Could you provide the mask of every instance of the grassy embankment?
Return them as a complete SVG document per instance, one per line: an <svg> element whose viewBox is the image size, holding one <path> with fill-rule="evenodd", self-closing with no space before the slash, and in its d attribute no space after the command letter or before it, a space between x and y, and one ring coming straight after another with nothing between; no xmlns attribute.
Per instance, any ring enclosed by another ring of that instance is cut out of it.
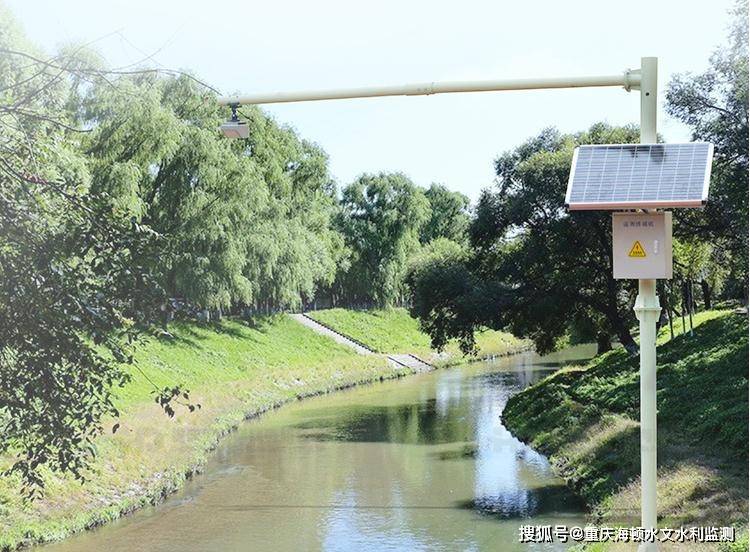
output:
<svg viewBox="0 0 750 552"><path fill-rule="evenodd" d="M179 487L186 477L200 469L217 440L244 419L290 400L362 383L402 375L405 370L394 370L383 357L358 355L350 349L311 331L285 316L277 316L248 323L234 320L208 325L177 323L170 326L171 338L150 338L136 354L138 369L129 368L133 380L117 392L120 429L113 435L110 430L115 421L108 422L106 431L97 441L97 456L84 486L69 478L47 475L45 499L25 504L20 496L17 482L6 478L0 479L0 550L10 550L22 545L59 539L71 533L115 519L125 513L155 501ZM191 413L179 406L174 419L169 419L153 401L151 380L159 387L183 384L191 391L190 401L201 404L201 409ZM398 316L400 323L390 330L404 337L404 326L410 326L409 338L425 345L426 337L415 336L416 325ZM505 337L494 346L498 353L518 347L518 342ZM0 469L7 467L10 459L0 457ZM388 327L379 329L387 334Z"/></svg>
<svg viewBox="0 0 750 552"><path fill-rule="evenodd" d="M462 356L456 343L450 343L443 354L439 356L430 346L430 338L420 331L417 320L410 317L406 309L400 308L364 311L349 310L337 308L306 313L312 318L360 342L381 353L410 353L440 366L453 365L477 359ZM508 333L491 330L487 330L477 334L478 358L485 358L504 355L531 347L530 342L518 339Z"/></svg>
<svg viewBox="0 0 750 552"><path fill-rule="evenodd" d="M659 524L668 528L682 525L747 526L748 490L748 317L725 311L709 311L698 315L694 336L680 334L670 341L668 328L661 329L658 340L658 386ZM639 525L639 395L638 358L629 357L623 349L596 358L585 366L569 367L554 374L510 399L503 415L504 424L518 437L549 456L557 470L586 500L600 523ZM747 535L738 549L747 550Z"/></svg>

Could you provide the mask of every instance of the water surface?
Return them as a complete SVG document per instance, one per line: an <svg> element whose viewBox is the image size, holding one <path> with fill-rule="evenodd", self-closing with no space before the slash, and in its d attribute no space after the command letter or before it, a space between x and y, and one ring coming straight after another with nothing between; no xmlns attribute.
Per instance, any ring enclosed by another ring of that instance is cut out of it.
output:
<svg viewBox="0 0 750 552"><path fill-rule="evenodd" d="M554 545L534 546L517 543L520 525L584 524L582 505L551 471L547 459L514 438L502 425L499 417L509 397L558 368L562 363L591 356L591 347L580 347L546 357L525 353L494 361L432 372L399 380L375 384L291 404L247 423L221 443L204 472L161 505L145 509L116 522L49 547L50 552L83 551L285 551L518 550L556 550Z"/></svg>

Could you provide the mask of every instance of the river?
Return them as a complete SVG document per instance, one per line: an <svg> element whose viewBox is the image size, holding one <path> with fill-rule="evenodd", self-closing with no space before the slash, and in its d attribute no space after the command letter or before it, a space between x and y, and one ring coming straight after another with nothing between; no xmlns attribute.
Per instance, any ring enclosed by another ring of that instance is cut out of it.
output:
<svg viewBox="0 0 750 552"><path fill-rule="evenodd" d="M296 402L243 424L237 431L223 440L203 473L158 506L147 508L113 523L44 548L45 552L92 551L102 552L170 551L405 551L556 550L555 546L519 544L518 537L520 525L584 525L583 506L552 472L546 458L515 439L501 424L500 415L509 397L568 362L591 357L592 347L577 347L543 358L531 352L371 385Z"/></svg>

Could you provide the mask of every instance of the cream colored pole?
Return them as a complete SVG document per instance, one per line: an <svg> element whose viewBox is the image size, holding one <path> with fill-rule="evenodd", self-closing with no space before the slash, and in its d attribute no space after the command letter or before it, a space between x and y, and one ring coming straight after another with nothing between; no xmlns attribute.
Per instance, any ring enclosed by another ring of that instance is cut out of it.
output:
<svg viewBox="0 0 750 552"><path fill-rule="evenodd" d="M634 307L635 314L639 321L640 335L640 425L641 459L641 526L645 529L657 529L657 494L656 490L657 470L656 341L656 324L661 310L656 291L656 281L652 279L641 279L639 283L639 291ZM640 143L656 143L657 139L656 125L657 113L657 57L647 57L641 59L641 122ZM638 552L650 552L658 550L657 544L648 542L640 544Z"/></svg>
<svg viewBox="0 0 750 552"><path fill-rule="evenodd" d="M264 104L375 97L425 95L467 92L500 91L543 89L589 87L624 87L627 91L640 85L640 76L637 71L628 71L616 75L573 77L516 79L472 81L458 81L434 82L388 86L380 86L353 88L267 93L237 96L226 96L218 98L218 103L224 105Z"/></svg>

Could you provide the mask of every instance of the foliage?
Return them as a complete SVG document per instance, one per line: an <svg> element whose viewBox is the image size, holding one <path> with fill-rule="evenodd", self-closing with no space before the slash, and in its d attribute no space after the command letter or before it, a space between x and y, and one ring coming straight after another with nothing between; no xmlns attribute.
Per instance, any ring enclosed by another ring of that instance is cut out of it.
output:
<svg viewBox="0 0 750 552"><path fill-rule="evenodd" d="M469 199L464 194L449 191L444 185L433 184L426 190L416 187L405 175L382 173L378 175L364 175L343 189L336 226L346 243L345 262L340 265L335 283L331 288L332 304L390 306L404 303L406 289L405 280L415 258L421 256L423 247L432 250L432 243L441 243L436 247L445 247L444 242L465 245L467 241Z"/></svg>
<svg viewBox="0 0 750 552"><path fill-rule="evenodd" d="M687 236L703 240L709 237L718 247L729 250L733 277L741 282L744 289L747 280L748 222L748 22L748 0L737 0L733 15L734 19L727 46L717 49L711 58L709 70L697 75L686 73L674 76L668 85L666 110L669 114L691 127L694 139L714 143L715 151L708 204L703 211L683 210L677 213L680 224L676 226L677 236Z"/></svg>
<svg viewBox="0 0 750 552"><path fill-rule="evenodd" d="M116 420L106 420L107 431L96 440L97 458L93 460L84 486L72 478L41 468L46 485L46 496L27 504L19 496L16 477L0 477L0 550L14 550L18 547L54 540L118 518L134 510L159 501L184 483L185 478L205 464L220 437L230 431L248 417L301 397L400 375L379 356L364 357L324 336L315 333L286 316L278 315L245 321L229 318L210 324L176 321L170 325L170 336L147 337L135 353L135 364L122 367L131 377L125 386L117 390L115 402L118 409L120 429L114 435L109 429ZM158 409L153 408L153 387L169 387L176 381L191 389L191 398L203 407L191 413L185 408L176 409L175 418L168 423ZM0 469L7 459L0 457Z"/></svg>
<svg viewBox="0 0 750 552"><path fill-rule="evenodd" d="M470 226L471 250L468 260L457 257L414 273L412 279L413 311L438 346L453 337L461 339L465 349L471 349L473 332L484 326L498 329L508 327L514 334L531 337L540 351L549 351L570 328L571 319L592 327L609 341L609 336L615 336L628 347L635 345L629 331L634 318L630 308L631 289L628 285L611 277L611 220L606 212L567 212L564 208L564 197L572 152L575 145L589 143L628 143L638 141L637 128L596 124L587 132L565 136L549 128L511 152L504 153L496 162L497 191L483 191Z"/></svg>
<svg viewBox="0 0 750 552"><path fill-rule="evenodd" d="M470 226L471 252L467 260L459 256L426 264L410 275L412 310L438 347L451 338L460 338L464 349L471 350L474 331L484 326L509 329L515 334L531 337L540 351L552 350L565 334L578 339L596 339L601 352L608 350L613 336L633 352L635 345L629 330L635 322L630 308L634 292L631 284L612 279L610 216L603 212L566 212L563 206L572 148L579 143L629 143L639 141L636 127L615 128L597 123L584 133L564 136L550 128L496 160L497 191L483 191ZM690 292L695 280L699 281L706 306L710 308L712 295L725 289L736 295L738 285L746 298L747 262L748 101L747 2L739 1L729 47L716 52L710 70L699 76L681 75L672 79L667 96L669 112L693 128L695 138L717 144L709 204L705 211L679 210L674 233L683 240L677 247L677 276ZM664 291L674 305L674 285ZM728 278L736 284L724 286Z"/></svg>
<svg viewBox="0 0 750 552"><path fill-rule="evenodd" d="M94 167L94 186L110 194L113 208L122 210L144 222L166 237L166 245L156 267L168 292L203 308L214 309L269 301L279 308L301 306L304 297L312 297L318 285L331 283L342 246L340 237L329 227L335 202L325 154L316 146L299 140L293 131L281 128L255 108L246 114L252 137L234 144L215 132L222 114L214 99L188 77L163 78L149 74L119 80L117 88L95 88L86 99L84 121L90 124L99 122L86 145Z"/></svg>
<svg viewBox="0 0 750 552"><path fill-rule="evenodd" d="M170 321L174 305L213 311L297 309L329 293L334 304L410 305L437 349L448 348L457 337L464 353L476 350L475 334L489 327L531 336L540 351L549 350L564 334L580 340L596 337L604 351L613 336L632 349L632 288L610 278L609 217L594 213L567 214L561 207L571 150L578 143L635 141L636 129L595 125L587 132L568 136L549 130L496 160L498 190L484 193L472 220L466 197L435 183L424 191L399 172L364 175L337 193L324 151L253 107L241 112L250 127L249 139L228 142L215 129L227 113L216 105L213 89L184 72L152 69L112 70L94 51L68 45L49 58L28 43L5 9L0 7L0 390L0 449L17 460L12 469L23 477L30 491L41 487L40 466L82 477L104 418L117 413L112 392L133 374L122 366L132 359L133 346L159 319ZM706 298L723 288L733 292L747 277L747 28L740 18L727 49L718 51L704 75L675 77L668 92L669 112L693 127L695 136L718 145L711 202L705 212L681 216L677 231L683 278L699 279ZM178 382L157 378L149 390L168 414L175 415L170 403L189 397ZM695 238L710 234L711 246Z"/></svg>
<svg viewBox="0 0 750 552"><path fill-rule="evenodd" d="M430 204L430 215L420 232L420 242L426 244L434 240L442 238L461 243L466 242L468 235L469 219L469 198L462 193L451 191L443 185L437 184L432 184L424 193Z"/></svg>
<svg viewBox="0 0 750 552"><path fill-rule="evenodd" d="M7 13L0 16L0 49L11 54L0 57L0 136L0 360L0 452L16 458L9 472L21 475L27 494L36 495L43 485L39 470L42 465L83 478L83 470L94 453L94 438L101 433L102 418L115 414L112 390L128 379L118 363L130 360L130 346L154 315L154 306L161 299L160 291L146 268L147 260L158 245L158 235L127 215L110 210L105 195L91 189L91 173L78 145L82 133L76 129L74 115L69 108L78 84L66 76L86 60L71 54L53 62L40 62ZM23 48L30 53L20 54L14 49Z"/></svg>
<svg viewBox="0 0 750 552"><path fill-rule="evenodd" d="M340 212L337 218L337 225L351 251L351 268L339 278L340 293L351 302L373 302L381 306L390 306L401 302L406 291L403 282L410 255L418 251L420 229L429 216L429 203L423 191L417 187L404 175L381 173L376 175L364 175L343 189Z"/></svg>
<svg viewBox="0 0 750 552"><path fill-rule="evenodd" d="M732 543L725 543L721 544L719 550L722 552L746 552L750 547L750 541L747 533L738 536L736 541Z"/></svg>
<svg viewBox="0 0 750 552"><path fill-rule="evenodd" d="M444 350L451 340L456 339L464 355L477 353L475 334L487 326L501 327L501 321L493 322L499 314L501 306L508 307L512 291L502 284L484 281L474 275L466 265L470 253L454 242L437 240L412 262L407 280L411 293L410 314L420 320L420 328L430 336L432 347L439 351Z"/></svg>
<svg viewBox="0 0 750 552"><path fill-rule="evenodd" d="M726 249L716 247L710 242L692 238L680 239L674 238L673 243L673 251L675 268L673 282L669 284L673 287L675 279L687 286L692 286L694 282L701 282L706 308L711 308L711 300L714 295L721 293L729 273L730 256Z"/></svg>
<svg viewBox="0 0 750 552"><path fill-rule="evenodd" d="M84 47L66 47L51 59L32 48L4 9L0 27L0 148L0 436L0 450L18 458L11 470L22 474L32 495L42 487L41 466L84 477L84 469L95 453L94 438L101 433L102 418L116 414L112 392L129 378L120 363L131 360L133 344L160 318L167 320L175 296L191 308L218 309L272 304L275 308L298 307L322 285L329 285L346 254L342 239L330 224L337 200L324 153L254 109L247 114L253 138L231 144L215 130L223 116L210 90L187 73L147 70L109 71L100 58ZM166 382L163 388L152 386L155 400L172 416L172 403L188 399L178 382Z"/></svg>

